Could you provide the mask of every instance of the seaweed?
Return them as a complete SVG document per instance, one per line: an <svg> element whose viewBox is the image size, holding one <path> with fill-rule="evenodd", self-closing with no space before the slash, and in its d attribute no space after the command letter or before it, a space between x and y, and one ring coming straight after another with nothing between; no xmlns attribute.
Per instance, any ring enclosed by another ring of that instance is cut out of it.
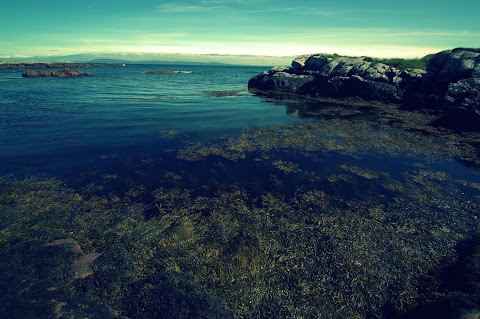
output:
<svg viewBox="0 0 480 319"><path fill-rule="evenodd" d="M32 318L38 316L106 318L407 318L448 301L471 307L479 302L477 249L466 255L457 247L479 234L480 196L478 185L478 151L475 146L478 134L461 135L427 126L431 114L398 110L395 106L354 102L344 105L317 102L303 109L312 120L296 124L249 129L225 139L192 143L175 133L165 132L163 139L175 138L178 147L159 155L139 154L137 161L103 154L99 161L117 161L135 173L127 176L122 170L109 169L87 175L88 182L77 187L47 176L24 179L0 177L0 286L5 292L0 303L0 316ZM463 163L466 158L470 164L468 176L458 175L450 168ZM465 275L460 286L449 285L447 280L453 273Z"/></svg>

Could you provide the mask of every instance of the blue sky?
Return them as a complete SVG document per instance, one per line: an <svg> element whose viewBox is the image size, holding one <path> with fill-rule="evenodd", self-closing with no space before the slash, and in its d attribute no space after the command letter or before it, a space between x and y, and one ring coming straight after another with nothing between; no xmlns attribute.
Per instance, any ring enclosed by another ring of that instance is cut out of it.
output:
<svg viewBox="0 0 480 319"><path fill-rule="evenodd" d="M359 55L412 57L460 46L469 47L480 47L480 1L469 0L447 1L417 0L389 1L385 0L343 1L223 0L156 1L148 0L122 1L16 0L5 0L1 6L0 27L0 57L64 55L84 53L162 53L287 56L319 52Z"/></svg>

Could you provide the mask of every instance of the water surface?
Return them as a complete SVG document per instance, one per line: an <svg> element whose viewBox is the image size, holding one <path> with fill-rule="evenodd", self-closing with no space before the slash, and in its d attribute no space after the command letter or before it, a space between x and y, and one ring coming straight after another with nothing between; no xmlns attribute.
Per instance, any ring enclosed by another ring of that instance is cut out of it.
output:
<svg viewBox="0 0 480 319"><path fill-rule="evenodd" d="M22 78L18 71L0 69L0 286L4 292L0 304L0 317L44 317L157 318L407 318L424 306L435 305L432 313L453 302L470 305L480 302L475 290L475 253L480 214L479 134L460 134L428 125L436 115L428 110L406 111L394 105L350 100L344 101L303 99L289 95L252 94L245 89L248 79L265 69L258 67L128 65L124 67L100 67L88 69L95 77L64 78ZM144 74L145 70L179 70L175 74Z"/></svg>

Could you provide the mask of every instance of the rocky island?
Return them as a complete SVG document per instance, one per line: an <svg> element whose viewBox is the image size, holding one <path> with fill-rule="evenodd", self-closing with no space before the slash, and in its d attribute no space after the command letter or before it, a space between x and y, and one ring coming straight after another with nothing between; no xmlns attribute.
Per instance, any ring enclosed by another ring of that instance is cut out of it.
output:
<svg viewBox="0 0 480 319"><path fill-rule="evenodd" d="M59 77L63 78L67 77L88 76L93 76L93 74L91 73L87 73L78 71L74 69L66 68L65 69L57 71L45 71L31 70L27 70L22 73L22 77Z"/></svg>
<svg viewBox="0 0 480 319"><path fill-rule="evenodd" d="M351 57L323 54L302 55L293 60L291 68L277 67L256 76L248 82L248 89L259 92L292 93L302 96L336 98L360 98L366 100L377 100L402 104L410 108L427 108L440 111L440 116L431 123L454 129L476 131L480 131L480 49L469 49L457 48L437 53L430 58L425 69L418 69L410 68L403 70L387 64L377 62L369 57Z"/></svg>

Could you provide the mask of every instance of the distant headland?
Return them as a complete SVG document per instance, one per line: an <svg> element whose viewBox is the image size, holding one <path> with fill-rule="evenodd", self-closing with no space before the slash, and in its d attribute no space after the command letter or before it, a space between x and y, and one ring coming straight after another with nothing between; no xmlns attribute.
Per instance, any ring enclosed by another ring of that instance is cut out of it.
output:
<svg viewBox="0 0 480 319"><path fill-rule="evenodd" d="M46 62L34 62L30 63L0 63L0 69L55 69L76 68L80 68L103 67L114 67L121 66L124 64L114 63L81 63L59 62L52 62L54 63Z"/></svg>
<svg viewBox="0 0 480 319"><path fill-rule="evenodd" d="M440 111L441 115L433 124L454 129L480 131L480 49L455 48L457 49L447 50L415 60L406 60L398 59L382 60L366 57L349 57L325 54L302 55L294 59L290 67L277 67L256 76L248 82L249 89L260 94L267 92L284 93L310 97L343 98L360 98L366 100L376 100L399 103L412 108L428 108Z"/></svg>

